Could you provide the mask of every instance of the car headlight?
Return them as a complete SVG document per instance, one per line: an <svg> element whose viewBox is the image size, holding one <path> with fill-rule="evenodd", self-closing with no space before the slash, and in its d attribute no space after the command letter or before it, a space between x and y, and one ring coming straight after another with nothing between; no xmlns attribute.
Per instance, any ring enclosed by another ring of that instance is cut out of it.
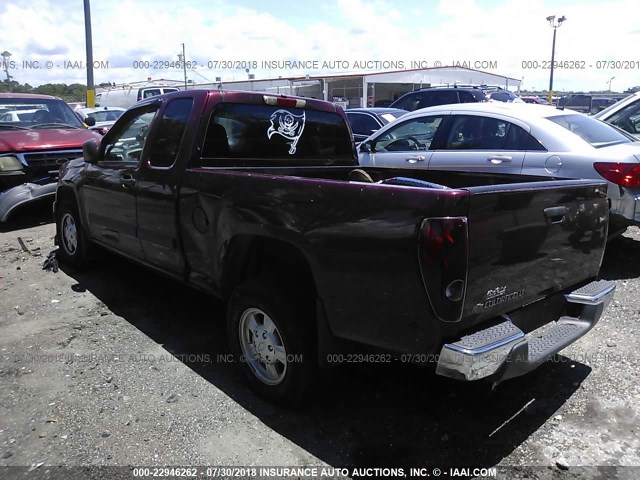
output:
<svg viewBox="0 0 640 480"><path fill-rule="evenodd" d="M0 173L4 172L19 171L23 170L23 165L17 157L13 156L0 156Z"/></svg>

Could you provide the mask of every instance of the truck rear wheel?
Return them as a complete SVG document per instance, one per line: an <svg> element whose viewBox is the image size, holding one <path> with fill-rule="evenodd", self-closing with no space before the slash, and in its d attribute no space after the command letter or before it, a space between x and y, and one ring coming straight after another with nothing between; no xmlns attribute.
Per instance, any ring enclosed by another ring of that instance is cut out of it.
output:
<svg viewBox="0 0 640 480"><path fill-rule="evenodd" d="M56 234L59 246L58 257L65 263L71 264L77 267L82 267L87 265L89 258L91 249L91 245L86 236L81 223L76 204L71 201L67 200L62 202L57 212L56 221Z"/></svg>
<svg viewBox="0 0 640 480"><path fill-rule="evenodd" d="M258 281L253 280L242 284L235 290L229 303L227 322L230 346L251 386L260 395L274 402L290 406L299 405L304 399L311 385L315 368L315 360L312 340L314 336L313 308L300 300L294 289L286 296L268 280Z"/></svg>

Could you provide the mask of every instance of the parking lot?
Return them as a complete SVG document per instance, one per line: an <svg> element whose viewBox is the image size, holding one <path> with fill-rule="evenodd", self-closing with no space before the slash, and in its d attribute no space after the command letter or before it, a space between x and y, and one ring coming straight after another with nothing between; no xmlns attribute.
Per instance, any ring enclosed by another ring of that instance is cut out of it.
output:
<svg viewBox="0 0 640 480"><path fill-rule="evenodd" d="M47 254L53 250L54 225L47 222L49 209L33 208L20 222L4 225L0 238L0 466L30 466L35 473L54 465L170 465L388 467L404 468L442 466L502 467L503 478L592 478L599 472L609 472L609 478L632 478L639 472L627 467L640 465L640 438L637 406L640 399L639 350L640 233L635 227L608 246L600 277L617 281L616 297L595 329L539 370L491 389L487 383L464 384L436 376L426 369L397 363L389 365L351 364L323 373L310 404L296 411L283 410L255 397L228 359L223 304L116 257L108 256L92 270L81 272L65 267L56 273L41 269Z"/></svg>

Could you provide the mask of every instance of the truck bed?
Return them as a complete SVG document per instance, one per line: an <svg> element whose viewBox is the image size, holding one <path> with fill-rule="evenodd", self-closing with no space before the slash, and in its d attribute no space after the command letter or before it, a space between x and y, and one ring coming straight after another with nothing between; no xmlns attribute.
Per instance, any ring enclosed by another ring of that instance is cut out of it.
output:
<svg viewBox="0 0 640 480"><path fill-rule="evenodd" d="M447 187L443 189L415 186L402 186L349 180L352 167L272 167L268 168L186 169L182 184L188 185L180 203L185 254L190 266L190 281L210 288L209 272L222 270L220 263L235 237L256 235L285 239L307 259L314 274L314 280L332 335L397 352L435 351L446 338L519 307L589 281L597 275L606 239L606 184L591 180L561 180L513 175L375 168L365 168L375 182L398 177L407 177ZM468 218L465 298L452 317L433 321L442 286L430 287L421 264L416 241L423 219L442 216ZM196 205L205 211L219 237L216 259L207 254L189 220Z"/></svg>

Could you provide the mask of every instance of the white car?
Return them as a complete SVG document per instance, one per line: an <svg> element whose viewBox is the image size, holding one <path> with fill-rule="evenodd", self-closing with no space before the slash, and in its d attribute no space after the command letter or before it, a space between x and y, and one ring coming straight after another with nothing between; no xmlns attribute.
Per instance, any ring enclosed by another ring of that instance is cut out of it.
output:
<svg viewBox="0 0 640 480"><path fill-rule="evenodd" d="M0 112L0 122L31 122L33 118L33 114L39 109L23 109L19 110Z"/></svg>
<svg viewBox="0 0 640 480"><path fill-rule="evenodd" d="M470 103L429 107L409 113L375 133L359 145L359 161L362 166L405 167L422 167L432 170L450 170L484 172L498 172L571 178L594 178L608 180L608 195L611 202L610 235L618 234L630 225L640 225L640 144L630 134L610 125L580 113L548 106L519 103Z"/></svg>
<svg viewBox="0 0 640 480"><path fill-rule="evenodd" d="M104 135L115 122L126 110L126 109L118 107L98 107L94 108L79 108L74 111L79 118L88 125L91 130L95 130ZM93 121L87 122L88 118L93 118Z"/></svg>
<svg viewBox="0 0 640 480"><path fill-rule="evenodd" d="M593 116L598 119L612 124L632 134L637 138L640 138L640 92L637 92L608 107L595 115Z"/></svg>

